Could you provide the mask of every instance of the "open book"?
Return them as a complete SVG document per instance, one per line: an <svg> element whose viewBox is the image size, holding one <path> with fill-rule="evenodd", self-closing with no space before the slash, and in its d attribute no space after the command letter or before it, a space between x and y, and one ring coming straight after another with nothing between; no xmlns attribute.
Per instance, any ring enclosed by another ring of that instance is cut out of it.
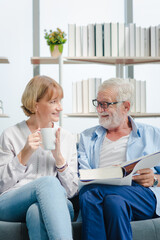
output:
<svg viewBox="0 0 160 240"><path fill-rule="evenodd" d="M120 165L94 169L80 169L79 171L80 175L79 182L79 189L84 185L96 183L102 184L115 185L131 185L132 179L132 177L138 170L146 168L151 168L160 164L160 151L152 154L148 155L123 163Z"/></svg>

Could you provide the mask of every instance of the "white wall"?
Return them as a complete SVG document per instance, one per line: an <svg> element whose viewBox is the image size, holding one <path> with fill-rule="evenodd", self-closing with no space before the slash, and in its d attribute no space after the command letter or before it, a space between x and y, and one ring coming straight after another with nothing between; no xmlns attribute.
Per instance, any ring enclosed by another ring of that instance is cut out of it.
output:
<svg viewBox="0 0 160 240"><path fill-rule="evenodd" d="M11 64L0 64L0 99L3 100L5 113L11 117L7 119L0 118L0 133L7 127L26 118L25 117L20 107L21 103L21 96L25 86L33 75L33 67L30 62L30 58L32 55L32 0L0 0L0 30L1 34L0 41L0 56L5 56L9 58ZM68 23L75 23L81 25L91 23L116 22L124 22L124 0L99 0L98 2L91 0L83 0L79 1L71 0L63 0L59 1L47 0L40 0L40 56L50 56L49 49L44 38L44 29L55 29L59 27L67 33ZM64 65L63 78L63 83L65 96L63 101L64 109L64 113L72 111L71 85L72 81L82 80L91 77L102 77L103 80L115 76L115 66L90 65ZM158 90L160 86L159 81L159 65L140 65L135 68L135 78L147 80L148 93L147 106L148 111L153 112L158 111L160 113L159 98ZM138 25L147 26L159 24L159 14L160 4L159 0L149 1L151 0L134 0L134 21ZM97 119L83 118L64 118L64 127L73 132L79 132L86 128L98 123ZM41 74L48 75L58 81L58 65L41 65ZM141 120L159 126L159 119L143 119ZM68 44L64 44L64 51L63 55L67 57Z"/></svg>
<svg viewBox="0 0 160 240"><path fill-rule="evenodd" d="M21 102L21 96L25 86L28 81L32 76L32 66L30 63L30 58L32 55L32 0L13 0L1 0L0 5L0 56L8 57L10 64L0 64L0 98L3 102L4 109L5 113L9 115L9 118L0 118L0 132L7 127L16 123L24 119L24 114L20 108Z"/></svg>

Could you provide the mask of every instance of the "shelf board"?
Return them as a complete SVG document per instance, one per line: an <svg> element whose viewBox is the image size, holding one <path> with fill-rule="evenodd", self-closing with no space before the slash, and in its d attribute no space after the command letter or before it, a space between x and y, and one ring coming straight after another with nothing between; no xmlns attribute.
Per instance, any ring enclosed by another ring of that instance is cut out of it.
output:
<svg viewBox="0 0 160 240"><path fill-rule="evenodd" d="M34 64L38 64L36 65L43 64L59 64L59 60L58 58L50 57L32 57L31 59L31 63ZM66 64L84 64L83 62L79 62L71 60L64 58L63 59L63 63Z"/></svg>
<svg viewBox="0 0 160 240"><path fill-rule="evenodd" d="M0 57L0 63L9 63L9 60L5 57Z"/></svg>
<svg viewBox="0 0 160 240"><path fill-rule="evenodd" d="M146 118L149 117L147 118L151 117L149 118L156 117L160 117L160 113L131 113L130 115L133 117L139 118L143 118L144 117ZM98 116L97 113L92 113L86 114L76 113L78 114L74 113L69 113L71 114L65 114L62 116L67 117L84 117L88 118L90 117L94 118Z"/></svg>
<svg viewBox="0 0 160 240"><path fill-rule="evenodd" d="M0 118L9 118L9 116L5 114L0 114Z"/></svg>
<svg viewBox="0 0 160 240"><path fill-rule="evenodd" d="M63 57L63 63L66 64L98 64L115 65L119 64L124 65L130 65L143 64L147 64L160 63L160 57ZM34 64L58 64L58 58L48 57L32 57L31 59L31 63Z"/></svg>

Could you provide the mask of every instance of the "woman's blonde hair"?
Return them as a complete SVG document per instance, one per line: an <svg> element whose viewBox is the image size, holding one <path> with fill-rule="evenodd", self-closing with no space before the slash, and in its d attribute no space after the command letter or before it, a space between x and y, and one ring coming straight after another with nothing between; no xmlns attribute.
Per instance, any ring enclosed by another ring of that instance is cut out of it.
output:
<svg viewBox="0 0 160 240"><path fill-rule="evenodd" d="M35 104L47 94L48 96L48 102L56 93L56 97L63 98L63 90L61 86L53 79L47 76L42 76L38 75L31 79L27 85L23 93L21 100L22 104L21 108L22 108L26 116L29 116L35 113Z"/></svg>

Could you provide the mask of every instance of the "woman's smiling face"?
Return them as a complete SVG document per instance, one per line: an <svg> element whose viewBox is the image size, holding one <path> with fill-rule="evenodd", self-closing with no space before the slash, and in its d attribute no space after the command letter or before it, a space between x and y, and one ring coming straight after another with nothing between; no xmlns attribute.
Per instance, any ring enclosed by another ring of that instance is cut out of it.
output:
<svg viewBox="0 0 160 240"><path fill-rule="evenodd" d="M46 93L44 97L39 100L36 104L36 113L39 119L43 121L50 122L55 122L59 121L59 117L60 113L63 109L61 103L61 97L59 97L58 93L54 91L54 93L50 100L49 98L48 100L48 94Z"/></svg>

